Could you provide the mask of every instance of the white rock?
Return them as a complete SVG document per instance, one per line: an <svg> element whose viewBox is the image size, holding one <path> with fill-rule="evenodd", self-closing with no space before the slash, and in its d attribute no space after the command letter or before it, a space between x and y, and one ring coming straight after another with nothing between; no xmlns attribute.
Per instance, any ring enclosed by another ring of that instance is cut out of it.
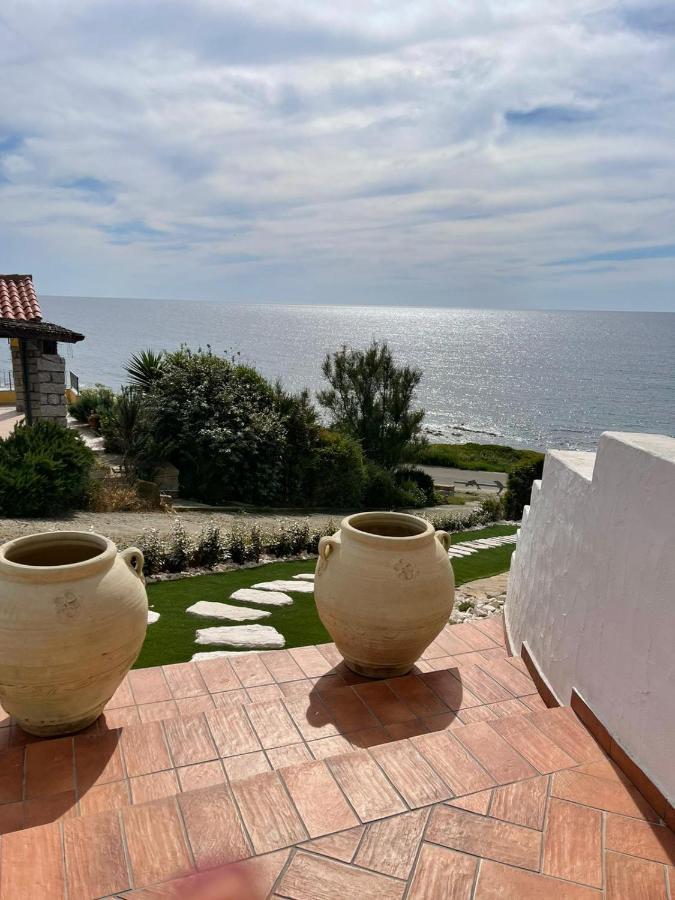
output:
<svg viewBox="0 0 675 900"><path fill-rule="evenodd" d="M273 626L249 625L242 625L238 626L217 626L196 630L196 644L226 644L234 647L249 648L283 648L285 644L285 638Z"/></svg>
<svg viewBox="0 0 675 900"><path fill-rule="evenodd" d="M299 574L293 575L293 579L296 580L314 581L315 577L315 573L303 573Z"/></svg>
<svg viewBox="0 0 675 900"><path fill-rule="evenodd" d="M267 617L272 614L268 611L236 606L229 604L219 602L203 601L199 601L186 610L186 612L194 615L207 617L218 618L234 621L253 621Z"/></svg>
<svg viewBox="0 0 675 900"><path fill-rule="evenodd" d="M231 599L262 605L273 606L286 606L293 604L293 599L283 592L262 590L250 588L243 588L237 590L231 595Z"/></svg>
<svg viewBox="0 0 675 900"><path fill-rule="evenodd" d="M148 609L147 620L147 624L152 624L158 621L160 617L160 613Z"/></svg>
<svg viewBox="0 0 675 900"><path fill-rule="evenodd" d="M258 583L253 585L253 589L258 589L266 591L290 591L311 593L314 589L313 583L299 580L273 580L273 581Z"/></svg>
<svg viewBox="0 0 675 900"><path fill-rule="evenodd" d="M241 651L204 651L196 653L191 657L192 661L204 661L218 658L235 657L247 655L257 655L259 651L249 650L245 650Z"/></svg>

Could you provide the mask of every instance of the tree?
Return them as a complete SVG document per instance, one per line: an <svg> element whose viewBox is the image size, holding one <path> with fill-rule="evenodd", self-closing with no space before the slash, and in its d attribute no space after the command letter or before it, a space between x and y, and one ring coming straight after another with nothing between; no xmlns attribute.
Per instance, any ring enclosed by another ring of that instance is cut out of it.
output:
<svg viewBox="0 0 675 900"><path fill-rule="evenodd" d="M131 386L145 392L150 390L156 381L161 377L164 358L163 351L156 352L148 348L132 355L125 367Z"/></svg>
<svg viewBox="0 0 675 900"><path fill-rule="evenodd" d="M366 458L386 468L393 468L401 461L412 446L421 442L421 427L425 410L413 408L414 394L422 376L421 370L404 366L397 366L387 344L374 341L367 350L356 350L343 346L341 350L326 356L322 369L330 387L317 394L318 402L329 411L333 426L358 440Z"/></svg>

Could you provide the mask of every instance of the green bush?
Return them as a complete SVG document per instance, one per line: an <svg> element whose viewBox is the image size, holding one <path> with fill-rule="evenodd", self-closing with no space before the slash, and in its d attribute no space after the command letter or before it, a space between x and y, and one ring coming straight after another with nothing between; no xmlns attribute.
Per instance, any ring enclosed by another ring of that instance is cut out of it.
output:
<svg viewBox="0 0 675 900"><path fill-rule="evenodd" d="M115 394L113 390L103 384L97 384L92 387L82 389L72 402L68 404L68 410L71 416L81 423L86 423L90 415L95 413L102 417L106 415L114 405L115 399Z"/></svg>
<svg viewBox="0 0 675 900"><path fill-rule="evenodd" d="M394 475L395 482L400 486L412 484L421 493L423 500L422 505L427 505L431 506L435 504L435 494L433 478L427 473L421 469L411 466L404 466L395 470ZM410 487L405 489L410 492Z"/></svg>
<svg viewBox="0 0 675 900"><path fill-rule="evenodd" d="M398 505L400 497L400 491L395 482L392 472L373 463L368 463L366 468L367 474L367 479L364 494L364 507L369 508L390 509Z"/></svg>
<svg viewBox="0 0 675 900"><path fill-rule="evenodd" d="M342 433L324 429L320 435L318 446L315 452L312 497L311 503L316 506L343 508L358 507L362 501L366 480L366 471L362 452L358 441Z"/></svg>
<svg viewBox="0 0 675 900"><path fill-rule="evenodd" d="M490 521L498 521L503 518L505 514L503 498L496 495L485 497L481 502L481 509L485 514L485 515L490 517Z"/></svg>
<svg viewBox="0 0 675 900"><path fill-rule="evenodd" d="M144 574L150 576L166 570L167 548L166 542L162 539L157 529L149 529L142 534L135 544L139 548L144 556Z"/></svg>
<svg viewBox="0 0 675 900"><path fill-rule="evenodd" d="M7 438L0 441L0 514L8 517L57 515L85 505L90 477L95 458L92 452L74 431L50 421L39 421L31 425L19 424Z"/></svg>
<svg viewBox="0 0 675 900"><path fill-rule="evenodd" d="M506 517L512 520L521 520L524 506L530 502L531 491L533 482L542 477L544 461L543 457L538 461L520 466L515 469L509 474L506 492L504 496L504 508Z"/></svg>
<svg viewBox="0 0 675 900"><path fill-rule="evenodd" d="M212 568L220 562L221 562L224 556L224 548L219 528L214 525L208 525L203 527L195 542L192 555L192 565L199 567Z"/></svg>

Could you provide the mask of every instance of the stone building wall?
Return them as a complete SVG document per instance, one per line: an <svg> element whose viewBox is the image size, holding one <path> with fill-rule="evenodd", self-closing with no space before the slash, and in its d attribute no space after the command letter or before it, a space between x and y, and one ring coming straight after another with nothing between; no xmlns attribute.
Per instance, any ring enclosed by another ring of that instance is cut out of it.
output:
<svg viewBox="0 0 675 900"><path fill-rule="evenodd" d="M34 421L41 419L49 419L58 421L65 425L66 419L65 384L65 360L59 354L43 352L43 342L39 340L27 341L27 357L30 391L31 410ZM25 413L26 409L22 359L19 347L13 342L11 350L16 394L16 406L18 412Z"/></svg>

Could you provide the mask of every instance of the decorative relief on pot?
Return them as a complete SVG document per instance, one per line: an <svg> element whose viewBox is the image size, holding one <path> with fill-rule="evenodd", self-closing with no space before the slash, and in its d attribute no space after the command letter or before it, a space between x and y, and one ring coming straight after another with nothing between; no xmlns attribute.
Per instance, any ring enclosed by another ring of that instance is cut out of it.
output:
<svg viewBox="0 0 675 900"><path fill-rule="evenodd" d="M411 581L415 579L418 574L418 570L412 563L401 558L394 564L394 569L399 579L403 581Z"/></svg>
<svg viewBox="0 0 675 900"><path fill-rule="evenodd" d="M75 618L79 611L81 603L79 598L72 591L68 591L64 594L55 598L54 603L57 617L61 622L66 622Z"/></svg>

